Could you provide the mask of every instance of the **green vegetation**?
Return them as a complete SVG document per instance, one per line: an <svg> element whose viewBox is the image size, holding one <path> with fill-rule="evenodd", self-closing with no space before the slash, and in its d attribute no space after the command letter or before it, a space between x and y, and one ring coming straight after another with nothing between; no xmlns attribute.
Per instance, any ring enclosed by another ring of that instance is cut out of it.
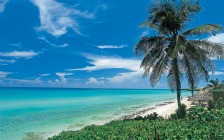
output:
<svg viewBox="0 0 224 140"><path fill-rule="evenodd" d="M132 120L121 120L113 121L105 125L99 126L92 125L88 126L83 129L79 131L71 131L63 132L57 136L48 139L51 140L108 140L126 140L130 139L143 140L162 140L166 139L175 140L197 140L201 139L206 140L224 140L224 109L220 110L215 109L210 111L205 108L196 107L190 109L186 115L186 117L182 119L170 119L166 120L159 117L154 113L145 118L140 117Z"/></svg>
<svg viewBox="0 0 224 140"><path fill-rule="evenodd" d="M170 118L174 119L183 118L186 116L187 112L186 110L187 106L185 104L181 104L181 107L177 109L175 113L170 115Z"/></svg>
<svg viewBox="0 0 224 140"><path fill-rule="evenodd" d="M218 78L214 80L211 80L208 82L212 84L208 84L205 88L205 89L212 90L224 90L224 79L222 82L221 80L221 84L218 79Z"/></svg>
<svg viewBox="0 0 224 140"><path fill-rule="evenodd" d="M184 74L188 80L188 83L193 95L194 91L194 87L198 84L199 80L204 78L207 82L209 77L208 72L213 70L213 64L210 57L224 58L224 54L223 45L216 43L211 42L207 40L192 40L188 37L195 36L199 36L205 34L214 34L222 29L220 25L208 24L202 25L186 31L184 31L186 26L193 14L198 13L202 8L197 1L190 1L163 1L155 2L150 9L148 19L141 26L147 27L153 29L155 29L158 33L158 35L149 37L145 36L141 38L139 42L136 44L135 49L136 54L145 54L141 64L145 71L143 75L145 78L150 72L150 82L153 87L159 80L162 75L168 72L167 80L169 86L172 90L176 90L177 94L177 98L178 108L182 107L181 106L181 81Z"/></svg>
<svg viewBox="0 0 224 140"><path fill-rule="evenodd" d="M218 78L214 80L210 80L208 85L203 89L206 90L210 93L210 96L212 96L212 100L209 100L208 103L208 107L209 109L213 109L215 108L220 109L224 108L224 80L220 82L219 83L219 79Z"/></svg>
<svg viewBox="0 0 224 140"><path fill-rule="evenodd" d="M209 109L213 109L215 108L220 109L224 108L224 88L223 84L217 84L216 87L214 87L212 88L216 90L212 90L210 91L212 94L212 101L211 99L208 103Z"/></svg>

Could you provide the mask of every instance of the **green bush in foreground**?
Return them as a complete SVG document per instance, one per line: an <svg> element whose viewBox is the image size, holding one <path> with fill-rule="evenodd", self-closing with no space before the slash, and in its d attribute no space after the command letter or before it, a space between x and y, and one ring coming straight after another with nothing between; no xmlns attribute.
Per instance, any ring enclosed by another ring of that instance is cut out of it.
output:
<svg viewBox="0 0 224 140"><path fill-rule="evenodd" d="M210 111L205 108L195 107L197 108L192 108L188 111L187 116L183 119L168 119L170 120L160 119L153 120L148 119L122 120L113 121L105 125L99 126L92 125L88 126L83 129L79 131L69 131L63 132L57 136L48 139L51 140L166 140L200 140L198 139L205 140L224 140L224 109L220 110L212 110Z"/></svg>
<svg viewBox="0 0 224 140"><path fill-rule="evenodd" d="M187 112L186 110L187 106L185 104L181 104L180 108L177 109L174 114L171 114L170 117L172 119L180 119L185 117Z"/></svg>

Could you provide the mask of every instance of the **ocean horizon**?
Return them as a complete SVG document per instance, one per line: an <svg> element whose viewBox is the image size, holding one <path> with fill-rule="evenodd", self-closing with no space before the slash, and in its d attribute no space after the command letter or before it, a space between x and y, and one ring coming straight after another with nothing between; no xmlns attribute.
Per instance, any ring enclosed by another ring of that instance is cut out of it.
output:
<svg viewBox="0 0 224 140"><path fill-rule="evenodd" d="M94 88L86 89L82 88L77 89L71 88L29 88L17 88L19 87L8 88L2 87L0 90L0 122L1 126L0 131L0 139L14 140L45 139L50 136L52 136L66 130L78 130L86 126L93 124L103 124L112 120L118 119L126 115L129 115L146 108L163 102L176 100L176 93L171 91L170 89L104 89ZM182 90L182 97L187 97L191 93L188 91Z"/></svg>

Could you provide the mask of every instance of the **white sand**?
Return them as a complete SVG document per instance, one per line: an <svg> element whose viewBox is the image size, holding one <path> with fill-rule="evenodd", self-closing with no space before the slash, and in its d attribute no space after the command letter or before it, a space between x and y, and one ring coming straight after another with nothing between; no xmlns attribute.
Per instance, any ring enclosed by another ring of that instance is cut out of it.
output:
<svg viewBox="0 0 224 140"><path fill-rule="evenodd" d="M175 112L178 107L177 105L177 101L173 102L175 103L170 103L166 105L158 106L154 109L147 111L141 114L137 114L140 116L144 116L143 117L154 112L155 112L160 116L165 117L163 118L168 118L168 116L169 116L173 113ZM187 101L187 98L183 98L181 102L181 103L186 105L187 107L187 109L191 107L191 101Z"/></svg>

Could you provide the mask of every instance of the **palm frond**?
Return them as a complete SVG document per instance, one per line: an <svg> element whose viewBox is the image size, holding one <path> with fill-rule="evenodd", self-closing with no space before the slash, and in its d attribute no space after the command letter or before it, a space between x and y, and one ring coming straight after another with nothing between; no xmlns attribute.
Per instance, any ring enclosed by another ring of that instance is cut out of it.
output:
<svg viewBox="0 0 224 140"><path fill-rule="evenodd" d="M181 34L184 36L198 35L205 34L211 34L215 35L215 33L222 30L222 26L220 25L211 24L207 24L205 25L199 26L184 32Z"/></svg>
<svg viewBox="0 0 224 140"><path fill-rule="evenodd" d="M159 25L151 22L149 21L145 21L147 22L144 22L138 26L141 27L146 27L153 28L157 30L159 30Z"/></svg>
<svg viewBox="0 0 224 140"><path fill-rule="evenodd" d="M213 85L209 84L208 83L207 87L213 87Z"/></svg>
<svg viewBox="0 0 224 140"><path fill-rule="evenodd" d="M178 80L176 75L175 72L174 68L172 67L169 71L167 78L167 81L168 85L172 91L176 90L178 87L177 88L177 84L176 80ZM178 71L179 77L182 77L182 73L181 75L180 71Z"/></svg>
<svg viewBox="0 0 224 140"><path fill-rule="evenodd" d="M224 45L218 43L214 43L207 40L192 40L187 42L190 43L192 46L199 47L208 52L209 57L217 57L219 59L223 59L224 57Z"/></svg>
<svg viewBox="0 0 224 140"><path fill-rule="evenodd" d="M188 21L190 17L191 14L199 12L202 8L199 4L200 3L196 2L192 3L192 1L184 1L180 4L179 8L180 7L178 11L179 11L178 15L181 22Z"/></svg>
<svg viewBox="0 0 224 140"><path fill-rule="evenodd" d="M160 34L167 35L175 31L176 30L180 30L181 26L181 24L177 18L178 17L176 11L177 11L176 7L177 8L176 4L172 2L160 2L160 4L155 5L150 9L150 13L147 21L152 23L155 24L159 25L159 28L157 29L159 33Z"/></svg>
<svg viewBox="0 0 224 140"><path fill-rule="evenodd" d="M188 79L188 83L189 87L193 90L196 84L197 85L199 81L199 79L197 73L197 66L193 59L192 60L186 52L183 53L184 59L184 63L186 64L184 64L186 71L186 75Z"/></svg>
<svg viewBox="0 0 224 140"><path fill-rule="evenodd" d="M162 46L158 46L160 47L157 47L153 49L148 53L145 55L141 63L140 67L143 67L145 69L148 67L154 66L154 65L158 60L164 52L164 50Z"/></svg>
<svg viewBox="0 0 224 140"><path fill-rule="evenodd" d="M156 62L155 66L154 66L150 76L150 80L152 87L154 87L163 74L167 71L169 67L168 64L169 58L166 53L163 53L163 54L160 59Z"/></svg>
<svg viewBox="0 0 224 140"><path fill-rule="evenodd" d="M182 78L182 73L179 67L177 59L176 58L172 60L171 65L172 65L169 71L167 78L168 85L171 89L172 91L174 90L181 89L181 85L178 86L177 84L179 83L180 85L180 81Z"/></svg>
<svg viewBox="0 0 224 140"><path fill-rule="evenodd" d="M139 42L135 45L134 50L135 48L135 53L138 54L144 53L146 54L156 47L159 46L163 46L167 41L167 39L165 37L161 36L154 36L149 38L147 37L142 37Z"/></svg>
<svg viewBox="0 0 224 140"><path fill-rule="evenodd" d="M185 53L189 55L189 56L192 60L197 68L197 72L198 76L202 77L203 79L204 77L207 82L209 78L208 71L209 69L209 71L213 71L214 67L213 69L213 63L207 56L207 52L204 50L198 47L193 46L191 43L187 43L187 45L185 49Z"/></svg>
<svg viewBox="0 0 224 140"><path fill-rule="evenodd" d="M209 83L211 83L213 87L217 87L218 83L219 85L219 80L217 79L215 80L210 80Z"/></svg>

